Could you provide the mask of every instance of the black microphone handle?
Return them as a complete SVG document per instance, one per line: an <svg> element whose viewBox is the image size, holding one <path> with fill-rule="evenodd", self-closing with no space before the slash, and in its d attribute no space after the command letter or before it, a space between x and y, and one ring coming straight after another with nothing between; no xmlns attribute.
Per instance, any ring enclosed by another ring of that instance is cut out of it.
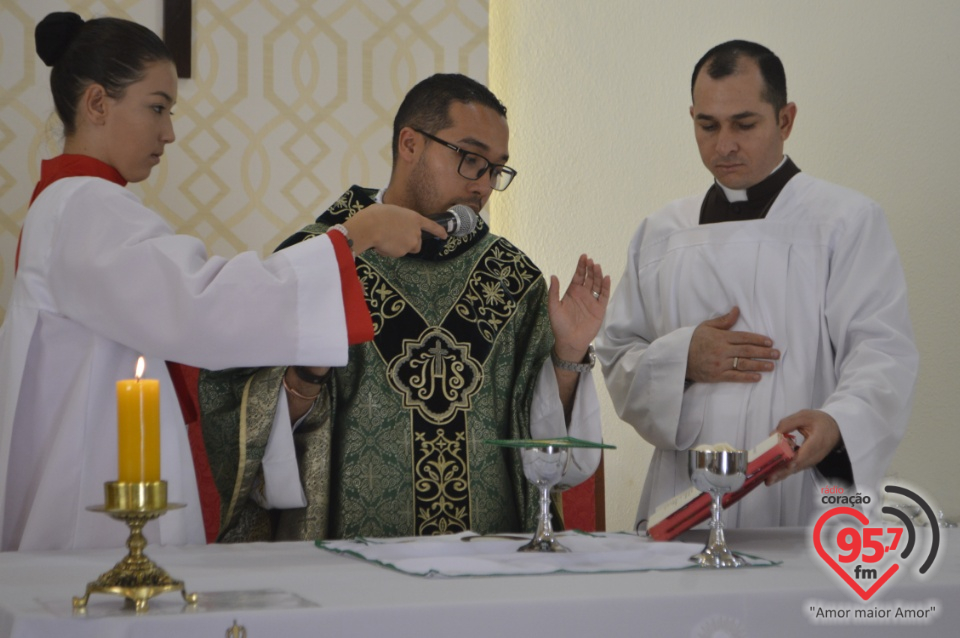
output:
<svg viewBox="0 0 960 638"><path fill-rule="evenodd" d="M448 236L463 236L468 235L473 232L477 225L477 218L475 213L467 206L459 204L444 212L425 216L444 227L447 232ZM436 239L436 237L422 230L424 238L432 237Z"/></svg>
<svg viewBox="0 0 960 638"><path fill-rule="evenodd" d="M448 235L452 235L460 228L460 220L455 214L450 211L444 211L446 212L425 216L429 219L444 227L448 234Z"/></svg>

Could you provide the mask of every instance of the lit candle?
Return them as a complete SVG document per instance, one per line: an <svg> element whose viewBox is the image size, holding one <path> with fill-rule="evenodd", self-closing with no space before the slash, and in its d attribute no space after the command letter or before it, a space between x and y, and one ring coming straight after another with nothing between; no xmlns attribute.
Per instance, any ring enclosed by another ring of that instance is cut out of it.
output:
<svg viewBox="0 0 960 638"><path fill-rule="evenodd" d="M160 480L160 424L159 401L159 381L155 379L141 379L144 369L144 359L141 355L138 361L135 378L117 381L118 447L118 459L119 481L132 483L143 482L155 482Z"/></svg>

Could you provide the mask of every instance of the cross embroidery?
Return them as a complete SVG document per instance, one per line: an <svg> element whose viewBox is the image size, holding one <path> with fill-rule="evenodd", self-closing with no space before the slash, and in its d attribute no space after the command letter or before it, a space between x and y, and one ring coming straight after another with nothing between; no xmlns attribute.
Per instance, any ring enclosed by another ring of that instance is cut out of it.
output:
<svg viewBox="0 0 960 638"><path fill-rule="evenodd" d="M366 401L359 403L359 406L366 409L367 417L368 421L373 421L375 415L374 413L375 409L380 407L380 403L374 400L373 396L372 391L367 393L367 397Z"/></svg>
<svg viewBox="0 0 960 638"><path fill-rule="evenodd" d="M433 347L428 350L428 354L432 355L433 363L433 374L435 378L444 376L443 373L443 357L449 353L449 351L443 348L439 340L438 340Z"/></svg>
<svg viewBox="0 0 960 638"><path fill-rule="evenodd" d="M365 476L368 481L369 490L373 490L374 486L374 482L375 476L372 464L367 464L367 470Z"/></svg>
<svg viewBox="0 0 960 638"><path fill-rule="evenodd" d="M427 268L420 273L420 277L426 280L425 284L428 289L432 287L432 274L431 269Z"/></svg>

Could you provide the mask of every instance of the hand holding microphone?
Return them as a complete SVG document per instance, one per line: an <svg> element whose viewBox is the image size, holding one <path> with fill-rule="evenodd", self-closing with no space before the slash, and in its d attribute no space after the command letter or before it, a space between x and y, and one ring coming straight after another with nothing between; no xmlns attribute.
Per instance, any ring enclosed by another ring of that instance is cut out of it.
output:
<svg viewBox="0 0 960 638"><path fill-rule="evenodd" d="M426 218L435 222L444 228L449 236L459 237L468 235L477 227L477 216L470 207L462 204L458 204L453 206L445 212L431 215L426 215ZM429 239L435 236L423 231L423 239Z"/></svg>
<svg viewBox="0 0 960 638"><path fill-rule="evenodd" d="M444 239L448 236L444 227L413 210L399 206L387 204L373 204L358 212L342 224L348 232L348 237L352 244L352 250L358 255L371 248L376 250L382 256L399 257L420 251L423 235Z"/></svg>
<svg viewBox="0 0 960 638"><path fill-rule="evenodd" d="M464 236L473 232L477 224L477 217L471 208L465 205L456 205L441 214L425 215L403 207L386 204L374 204L360 211L344 223L354 252L359 254L371 248L375 249L381 256L398 257L420 251L422 242L427 239L445 239L449 236Z"/></svg>

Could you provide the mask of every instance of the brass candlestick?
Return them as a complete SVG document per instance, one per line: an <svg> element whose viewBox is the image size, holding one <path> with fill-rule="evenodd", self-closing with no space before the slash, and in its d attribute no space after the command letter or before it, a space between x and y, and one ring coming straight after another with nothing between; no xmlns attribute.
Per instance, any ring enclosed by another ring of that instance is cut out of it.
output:
<svg viewBox="0 0 960 638"><path fill-rule="evenodd" d="M167 502L167 481L136 483L108 482L104 484L105 504L88 507L90 511L103 512L115 519L124 521L131 530L126 544L129 550L127 556L96 580L88 583L84 596L72 598L74 611L84 612L90 595L94 593L101 593L122 596L126 599L126 607L135 607L137 613L148 611L148 599L163 593L179 591L188 604L197 603L197 594L187 594L182 581L172 579L164 570L143 554L147 542L141 531L148 520L157 518L170 510L182 508L186 505Z"/></svg>

